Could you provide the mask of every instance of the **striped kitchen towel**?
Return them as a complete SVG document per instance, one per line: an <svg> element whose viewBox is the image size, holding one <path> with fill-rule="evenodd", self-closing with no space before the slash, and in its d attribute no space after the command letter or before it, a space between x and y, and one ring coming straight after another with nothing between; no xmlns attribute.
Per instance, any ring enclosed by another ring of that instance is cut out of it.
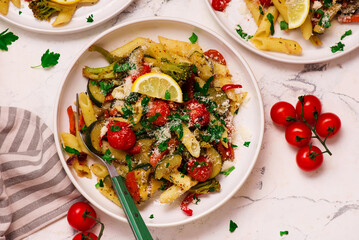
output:
<svg viewBox="0 0 359 240"><path fill-rule="evenodd" d="M79 193L72 184L62 167L60 160L57 154L54 137L51 131L40 118L27 110L11 107L0 107L0 240L22 239L50 223L64 216L71 205L76 201L83 200Z"/></svg>

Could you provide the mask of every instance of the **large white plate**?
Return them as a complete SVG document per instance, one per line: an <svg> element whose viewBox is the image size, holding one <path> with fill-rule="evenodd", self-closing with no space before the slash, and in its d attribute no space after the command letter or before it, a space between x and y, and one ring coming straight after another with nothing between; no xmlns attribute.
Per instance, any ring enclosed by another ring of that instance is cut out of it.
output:
<svg viewBox="0 0 359 240"><path fill-rule="evenodd" d="M104 66L108 64L99 54L87 51L88 47L95 43L100 45L109 50L114 49L139 36L151 38L156 41L159 35L180 40L187 41L193 31L198 35L200 44L204 50L212 48L219 50L224 56L235 81L242 84L244 89L249 92L249 101L241 107L238 115L235 120L247 129L251 136L250 139L251 143L249 148L243 147L239 137L237 139L240 146L236 152L235 170L228 176L221 175L219 179L222 187L220 192L201 197L200 205L191 205L194 211L192 218L187 216L179 209L180 200L169 204L160 204L157 196L140 206L140 211L146 223L150 226L160 227L181 224L200 218L222 205L239 189L246 179L255 163L261 146L264 126L264 118L262 101L258 87L249 66L239 54L219 36L210 30L200 25L188 21L169 18L149 18L128 22L108 30L89 43L75 60L66 75L59 92L54 119L55 123L55 138L59 154L64 168L73 183L82 194L94 205L109 215L119 220L126 221L125 217L121 209L103 196L94 187L96 181L77 177L75 172L66 165L66 156L61 147L59 137L60 132L68 131L68 120L66 108L74 102L76 93L86 91L87 80L81 75L82 66ZM155 219L148 219L151 214L155 215Z"/></svg>
<svg viewBox="0 0 359 240"><path fill-rule="evenodd" d="M70 22L64 26L54 27L50 24L55 20L55 17L52 18L50 22L46 21L42 21L35 19L31 10L28 6L28 1L21 1L22 5L20 9L16 8L10 1L10 3L8 15L4 16L0 14L0 19L4 20L17 26L31 31L49 34L59 34L79 32L85 30L92 28L108 20L125 9L133 0L101 0L95 4L87 4L89 5L82 4L75 12ZM88 24L87 19L92 13L94 21ZM18 12L21 11L21 14Z"/></svg>
<svg viewBox="0 0 359 240"><path fill-rule="evenodd" d="M359 24L340 24L336 21L332 21L332 25L320 38L323 43L322 47L316 47L308 41L304 40L299 29L289 31L288 33L281 31L278 23L275 23L275 37L280 37L295 40L300 44L303 50L300 56L286 54L259 50L254 47L254 45L249 42L242 39L235 30L238 24L239 24L246 33L253 35L257 29L257 26L249 11L246 7L244 0L232 0L228 5L224 12L216 11L211 7L212 0L204 0L209 10L221 27L234 39L243 46L255 53L264 57L274 60L289 63L298 63L300 64L321 62L331 60L337 58L354 50L359 47ZM332 54L330 47L339 42L342 35L349 29L354 33L341 41L345 44L344 51L339 52Z"/></svg>

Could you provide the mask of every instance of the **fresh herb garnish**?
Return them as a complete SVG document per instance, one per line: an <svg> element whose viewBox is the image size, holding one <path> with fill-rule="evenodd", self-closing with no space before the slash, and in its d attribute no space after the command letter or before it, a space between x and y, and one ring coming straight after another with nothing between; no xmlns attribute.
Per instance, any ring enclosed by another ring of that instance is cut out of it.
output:
<svg viewBox="0 0 359 240"><path fill-rule="evenodd" d="M350 30L346 31L341 37L340 40L342 40L346 37L352 35L352 30Z"/></svg>
<svg viewBox="0 0 359 240"><path fill-rule="evenodd" d="M114 83L110 82L111 83L107 83L106 81L101 81L99 82L101 93L105 96L113 89L114 85Z"/></svg>
<svg viewBox="0 0 359 240"><path fill-rule="evenodd" d="M197 74L198 70L196 66L197 65L193 65L192 70L193 73Z"/></svg>
<svg viewBox="0 0 359 240"><path fill-rule="evenodd" d="M20 10L18 14L21 15L22 14L22 10L21 12Z"/></svg>
<svg viewBox="0 0 359 240"><path fill-rule="evenodd" d="M214 79L214 78L212 75L211 77L207 79L206 83L204 84L202 88L199 86L198 82L195 82L194 85L195 91L200 93L202 96L206 96L211 83Z"/></svg>
<svg viewBox="0 0 359 240"><path fill-rule="evenodd" d="M224 138L222 139L224 143L228 143L229 142L227 138Z"/></svg>
<svg viewBox="0 0 359 240"><path fill-rule="evenodd" d="M270 28L271 34L272 36L274 33L274 24L273 19L274 21L274 16L270 13L268 13L266 17L267 17L267 18L271 24Z"/></svg>
<svg viewBox="0 0 359 240"><path fill-rule="evenodd" d="M41 60L41 64L37 66L33 66L32 68L36 68L42 66L44 68L48 68L54 66L58 64L58 59L60 58L60 54L58 53L50 52L50 51L48 48L47 51L42 55Z"/></svg>
<svg viewBox="0 0 359 240"><path fill-rule="evenodd" d="M110 155L112 155L111 151L108 149L107 149L102 157L102 159L104 159L108 164L112 164L112 160L115 159Z"/></svg>
<svg viewBox="0 0 359 240"><path fill-rule="evenodd" d="M328 8L332 6L333 5L332 0L323 0L323 6L324 8Z"/></svg>
<svg viewBox="0 0 359 240"><path fill-rule="evenodd" d="M225 129L223 126L215 121L211 121L208 126L207 130L208 131L203 134L200 134L200 135L203 140L203 141L211 143L214 142L218 143L220 140Z"/></svg>
<svg viewBox="0 0 359 240"><path fill-rule="evenodd" d="M288 28L288 23L283 20L280 22L280 29L283 30L287 30Z"/></svg>
<svg viewBox="0 0 359 240"><path fill-rule="evenodd" d="M280 236L287 235L290 233L287 231L280 231Z"/></svg>
<svg viewBox="0 0 359 240"><path fill-rule="evenodd" d="M139 97L139 93L135 92L130 92L130 94L126 97L125 101L126 99L127 104L133 104L137 102Z"/></svg>
<svg viewBox="0 0 359 240"><path fill-rule="evenodd" d="M198 204L201 200L198 198L197 194L194 194L193 196L193 200L197 201L195 203L197 206Z"/></svg>
<svg viewBox="0 0 359 240"><path fill-rule="evenodd" d="M222 174L228 176L235 168L233 165L232 167L223 172L220 172L220 174Z"/></svg>
<svg viewBox="0 0 359 240"><path fill-rule="evenodd" d="M134 110L133 112L133 107L130 105L126 105L122 108L121 109L123 113L122 116L123 118L132 120L133 118Z"/></svg>
<svg viewBox="0 0 359 240"><path fill-rule="evenodd" d="M127 62L122 64L117 64L117 63L115 64L113 69L115 73L116 73L132 70L136 69L136 67L134 63L131 63Z"/></svg>
<svg viewBox="0 0 359 240"><path fill-rule="evenodd" d="M253 36L248 34L244 32L243 31L242 27L239 25L237 25L237 29L235 29L238 35L243 39L247 41L253 37Z"/></svg>
<svg viewBox="0 0 359 240"><path fill-rule="evenodd" d="M128 167L128 170L130 173L131 169L131 156L127 154L125 159L127 163Z"/></svg>
<svg viewBox="0 0 359 240"><path fill-rule="evenodd" d="M141 102L141 106L143 107L143 112L144 114L148 112L148 104L150 100L151 99L147 96L143 97L143 98Z"/></svg>
<svg viewBox="0 0 359 240"><path fill-rule="evenodd" d="M234 232L238 227L236 223L231 220L230 221L229 230L230 232Z"/></svg>
<svg viewBox="0 0 359 240"><path fill-rule="evenodd" d="M152 213L149 218L152 219L154 218L154 215Z"/></svg>
<svg viewBox="0 0 359 240"><path fill-rule="evenodd" d="M168 143L169 139L166 140L161 142L158 146L159 151L161 152L165 151L168 147Z"/></svg>
<svg viewBox="0 0 359 240"><path fill-rule="evenodd" d="M323 14L324 15L322 15L318 24L318 25L324 27L324 28L328 28L331 26L330 15L328 13L324 13L322 10Z"/></svg>
<svg viewBox="0 0 359 240"><path fill-rule="evenodd" d="M231 148L232 147L234 148L239 146L232 144L231 144Z"/></svg>
<svg viewBox="0 0 359 240"><path fill-rule="evenodd" d="M166 100L169 100L171 97L171 95L169 91L167 90L166 89L165 95L166 96L164 96Z"/></svg>
<svg viewBox="0 0 359 240"><path fill-rule="evenodd" d="M90 15L86 18L87 22L92 23L94 21L93 16L93 14Z"/></svg>
<svg viewBox="0 0 359 240"><path fill-rule="evenodd" d="M121 127L117 125L113 126L110 126L111 133L112 132L116 132L121 130Z"/></svg>
<svg viewBox="0 0 359 240"><path fill-rule="evenodd" d="M170 167L169 166L169 162L166 163L166 168Z"/></svg>
<svg viewBox="0 0 359 240"><path fill-rule="evenodd" d="M343 51L344 49L345 44L341 43L343 42L339 42L335 45L330 47L332 53L335 53L339 51Z"/></svg>
<svg viewBox="0 0 359 240"><path fill-rule="evenodd" d="M249 141L245 141L247 142L244 142L243 146L248 147L249 147L249 146L251 142Z"/></svg>
<svg viewBox="0 0 359 240"><path fill-rule="evenodd" d="M104 184L102 179L100 179L99 182L98 181L95 185L96 188L103 187L104 187Z"/></svg>
<svg viewBox="0 0 359 240"><path fill-rule="evenodd" d="M264 12L262 7L260 5L259 7L259 11L261 15L264 15Z"/></svg>
<svg viewBox="0 0 359 240"><path fill-rule="evenodd" d="M192 33L191 37L189 39L192 44L196 43L198 39L198 36L194 33Z"/></svg>
<svg viewBox="0 0 359 240"><path fill-rule="evenodd" d="M148 120L151 124L152 123L158 119L158 117L163 116L159 113L156 113L156 114L148 118Z"/></svg>
<svg viewBox="0 0 359 240"><path fill-rule="evenodd" d="M238 114L239 110L239 108L237 108L234 113L236 116Z"/></svg>
<svg viewBox="0 0 359 240"><path fill-rule="evenodd" d="M74 154L79 155L80 153L77 149L69 147L70 146L65 146L64 150L69 153L70 153Z"/></svg>
<svg viewBox="0 0 359 240"><path fill-rule="evenodd" d="M0 33L0 49L6 51L8 51L8 47L7 46L11 45L11 44L17 40L18 40L19 37L15 35L11 32L6 32L10 29L7 28L6 30Z"/></svg>

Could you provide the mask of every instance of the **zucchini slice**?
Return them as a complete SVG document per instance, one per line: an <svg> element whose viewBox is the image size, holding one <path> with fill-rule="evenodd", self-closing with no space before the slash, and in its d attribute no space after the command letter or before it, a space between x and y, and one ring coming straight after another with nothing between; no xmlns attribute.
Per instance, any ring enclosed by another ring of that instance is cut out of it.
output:
<svg viewBox="0 0 359 240"><path fill-rule="evenodd" d="M154 175L156 179L160 179L169 174L173 171L178 169L180 167L182 160L182 156L180 155L171 155L166 157L156 165L154 173Z"/></svg>
<svg viewBox="0 0 359 240"><path fill-rule="evenodd" d="M87 91L89 96L91 100L96 106L101 108L103 103L105 102L105 97L101 91L100 87L98 83L99 82L95 82L98 84L92 84L92 81L94 80L89 80L87 86Z"/></svg>
<svg viewBox="0 0 359 240"><path fill-rule="evenodd" d="M92 151L97 154L103 155L102 154L102 147L100 146L101 136L101 129L105 126L105 122L103 121L95 121L89 126L86 132L85 138L85 142L86 144L90 149Z"/></svg>
<svg viewBox="0 0 359 240"><path fill-rule="evenodd" d="M213 64L208 60L204 54L197 51L195 51L190 57L191 62L197 67L199 77L206 81L208 79L212 76L213 76L214 72Z"/></svg>
<svg viewBox="0 0 359 240"><path fill-rule="evenodd" d="M219 153L213 147L206 149L204 156L210 161L211 161L213 167L212 172L210 176L210 179L215 177L220 173L222 166L222 159Z"/></svg>

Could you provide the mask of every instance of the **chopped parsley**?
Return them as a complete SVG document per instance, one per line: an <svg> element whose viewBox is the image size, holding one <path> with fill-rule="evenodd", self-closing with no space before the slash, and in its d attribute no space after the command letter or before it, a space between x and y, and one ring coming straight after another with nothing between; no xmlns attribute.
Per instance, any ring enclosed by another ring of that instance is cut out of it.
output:
<svg viewBox="0 0 359 240"><path fill-rule="evenodd" d="M169 139L166 140L161 142L158 146L159 151L161 152L165 151L168 147L168 143Z"/></svg>
<svg viewBox="0 0 359 240"><path fill-rule="evenodd" d="M244 142L243 146L248 147L249 147L250 143L250 141L245 141L247 142Z"/></svg>
<svg viewBox="0 0 359 240"><path fill-rule="evenodd" d="M83 133L86 132L87 128L85 124L81 129L80 131Z"/></svg>
<svg viewBox="0 0 359 240"><path fill-rule="evenodd" d="M20 10L18 14L21 15L22 14L22 10L21 12Z"/></svg>
<svg viewBox="0 0 359 240"><path fill-rule="evenodd" d="M148 118L148 120L151 124L152 123L158 119L158 117L163 116L159 113L156 113L156 114Z"/></svg>
<svg viewBox="0 0 359 240"><path fill-rule="evenodd" d="M232 144L231 144L231 148L232 147L234 148L239 146Z"/></svg>
<svg viewBox="0 0 359 240"><path fill-rule="evenodd" d="M193 196L193 200L195 200L195 203L197 206L200 201L201 201L195 193Z"/></svg>
<svg viewBox="0 0 359 240"><path fill-rule="evenodd" d="M64 150L69 153L70 153L74 154L79 155L80 153L77 149L69 147L70 146L65 146Z"/></svg>
<svg viewBox="0 0 359 240"><path fill-rule="evenodd" d="M346 37L352 35L352 30L350 30L346 31L341 37L340 40L342 40Z"/></svg>
<svg viewBox="0 0 359 240"><path fill-rule="evenodd" d="M290 233L287 231L280 231L280 236L287 235Z"/></svg>
<svg viewBox="0 0 359 240"><path fill-rule="evenodd" d="M274 24L273 19L274 21L274 16L270 13L268 13L266 17L267 17L267 18L271 24L270 28L271 34L272 36L274 33Z"/></svg>
<svg viewBox="0 0 359 240"><path fill-rule="evenodd" d="M130 92L130 94L125 98L127 99L125 99L128 104L133 104L137 102L139 97L139 93L135 92Z"/></svg>
<svg viewBox="0 0 359 240"><path fill-rule="evenodd" d="M189 39L192 44L196 43L198 39L198 36L194 33L192 33L191 37Z"/></svg>
<svg viewBox="0 0 359 240"><path fill-rule="evenodd" d="M339 42L335 45L330 47L331 48L331 52L334 53L338 52L339 51L343 51L344 49L345 44L341 43L343 42Z"/></svg>
<svg viewBox="0 0 359 240"><path fill-rule="evenodd" d="M238 225L234 222L231 220L230 221L229 230L230 232L234 232L238 227Z"/></svg>
<svg viewBox="0 0 359 240"><path fill-rule="evenodd" d="M93 16L93 14L89 15L86 19L88 23L92 23L94 21Z"/></svg>
<svg viewBox="0 0 359 240"><path fill-rule="evenodd" d="M238 23L237 28L238 29L235 29L238 35L243 39L247 41L253 37L253 36L248 34L242 31L244 30L242 28Z"/></svg>
<svg viewBox="0 0 359 240"><path fill-rule="evenodd" d="M280 22L280 29L283 30L287 30L288 28L288 23L283 20Z"/></svg>
<svg viewBox="0 0 359 240"><path fill-rule="evenodd" d="M208 126L207 131L206 133L200 135L205 142L209 142L210 143L214 142L218 143L220 140L225 129L223 126L215 121L211 121Z"/></svg>
<svg viewBox="0 0 359 240"><path fill-rule="evenodd" d="M100 179L99 182L98 181L95 185L96 188L103 187L104 187L104 184L102 179Z"/></svg>
<svg viewBox="0 0 359 240"><path fill-rule="evenodd" d="M108 83L104 81L100 81L99 83L101 92L105 97L109 92L111 92L114 86L114 84L112 82Z"/></svg>
<svg viewBox="0 0 359 240"><path fill-rule="evenodd" d="M166 163L166 168L170 167L169 166L169 162Z"/></svg>
<svg viewBox="0 0 359 240"><path fill-rule="evenodd" d="M228 176L235 168L233 165L232 167L223 172L220 172L220 174L222 174L226 176Z"/></svg>
<svg viewBox="0 0 359 240"><path fill-rule="evenodd" d="M122 117L126 119L133 119L133 113L134 115L133 108L131 105L125 105L122 109L123 113Z"/></svg>
<svg viewBox="0 0 359 240"><path fill-rule="evenodd" d="M323 27L324 28L329 28L331 26L330 15L328 13L324 13L320 19L319 23L318 24L318 25Z"/></svg>
<svg viewBox="0 0 359 240"><path fill-rule="evenodd" d="M198 82L195 82L194 85L195 91L201 93L202 96L206 96L207 93L211 83L214 79L214 78L212 75L211 77L207 79L206 83L204 84L202 88L199 86Z"/></svg>
<svg viewBox="0 0 359 240"><path fill-rule="evenodd" d="M127 154L126 157L126 159L125 159L127 163L128 167L128 170L130 173L131 169L131 156Z"/></svg>
<svg viewBox="0 0 359 240"><path fill-rule="evenodd" d="M136 69L136 67L134 63L131 63L127 62L122 64L117 64L117 62L114 66L114 69L113 69L115 73L123 72L125 71L132 70Z"/></svg>
<svg viewBox="0 0 359 240"><path fill-rule="evenodd" d="M259 11L261 15L264 15L264 12L262 7L260 5L259 7Z"/></svg>
<svg viewBox="0 0 359 240"><path fill-rule="evenodd" d="M44 68L48 68L54 66L58 64L58 59L60 58L60 54L58 53L50 52L50 51L48 48L47 51L42 55L41 60L41 64L37 66L33 66L32 68L36 68L42 66Z"/></svg>
<svg viewBox="0 0 359 240"><path fill-rule="evenodd" d="M112 164L112 160L115 159L110 155L112 154L110 150L108 149L107 149L102 157L102 159L104 159L108 164Z"/></svg>
<svg viewBox="0 0 359 240"><path fill-rule="evenodd" d="M193 65L192 70L193 73L197 74L198 70L196 66L197 65Z"/></svg>
<svg viewBox="0 0 359 240"><path fill-rule="evenodd" d="M9 29L7 28L6 30L0 33L0 48L1 50L8 51L8 47L7 46L11 45L11 44L17 40L18 40L19 37L15 35L11 32L8 32Z"/></svg>
<svg viewBox="0 0 359 240"><path fill-rule="evenodd" d="M166 100L169 100L171 97L171 95L169 91L167 90L166 89L165 95L166 96L164 96Z"/></svg>
<svg viewBox="0 0 359 240"><path fill-rule="evenodd" d="M323 0L323 6L324 8L328 8L332 6L333 5L332 0Z"/></svg>
<svg viewBox="0 0 359 240"><path fill-rule="evenodd" d="M143 108L143 112L144 114L148 112L148 104L150 100L151 99L147 96L145 96L141 101L141 105Z"/></svg>
<svg viewBox="0 0 359 240"><path fill-rule="evenodd" d="M229 142L227 138L224 138L222 139L224 143L228 143Z"/></svg>
<svg viewBox="0 0 359 240"><path fill-rule="evenodd" d="M110 126L111 133L112 132L116 132L121 130L121 127L116 125L114 126Z"/></svg>
<svg viewBox="0 0 359 240"><path fill-rule="evenodd" d="M234 113L236 116L238 114L239 110L239 108L237 108Z"/></svg>
<svg viewBox="0 0 359 240"><path fill-rule="evenodd" d="M155 218L154 217L154 215L152 214L148 217L151 219Z"/></svg>

